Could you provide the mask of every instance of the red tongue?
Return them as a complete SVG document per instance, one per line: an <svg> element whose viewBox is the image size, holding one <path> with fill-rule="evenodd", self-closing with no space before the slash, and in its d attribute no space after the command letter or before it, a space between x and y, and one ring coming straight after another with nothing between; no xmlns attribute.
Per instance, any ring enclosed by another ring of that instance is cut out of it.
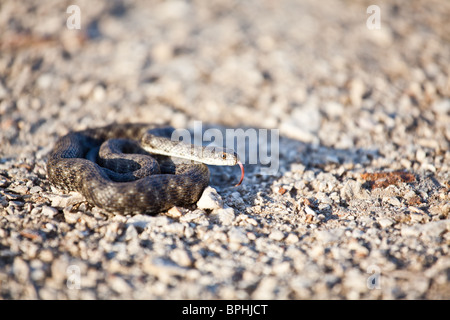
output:
<svg viewBox="0 0 450 320"><path fill-rule="evenodd" d="M240 166L241 170L241 177L239 183L235 185L235 187L239 186L242 182L244 178L244 172L245 174L243 165L240 161L237 164Z"/></svg>

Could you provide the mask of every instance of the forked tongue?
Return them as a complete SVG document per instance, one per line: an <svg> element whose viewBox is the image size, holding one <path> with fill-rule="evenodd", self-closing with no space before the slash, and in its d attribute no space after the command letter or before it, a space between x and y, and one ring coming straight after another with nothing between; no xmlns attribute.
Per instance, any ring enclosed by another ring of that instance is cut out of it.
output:
<svg viewBox="0 0 450 320"><path fill-rule="evenodd" d="M239 186L242 182L243 181L245 172L244 171L244 167L243 165L239 160L237 164L240 166L241 170L241 176L240 180L235 186L235 187Z"/></svg>

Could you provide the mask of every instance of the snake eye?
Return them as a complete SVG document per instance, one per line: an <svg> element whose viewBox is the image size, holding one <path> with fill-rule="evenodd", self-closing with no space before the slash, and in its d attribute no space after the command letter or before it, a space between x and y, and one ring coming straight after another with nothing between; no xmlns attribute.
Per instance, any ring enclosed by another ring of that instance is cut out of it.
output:
<svg viewBox="0 0 450 320"><path fill-rule="evenodd" d="M222 153L222 155L221 156L223 160L226 160L227 156L226 153Z"/></svg>

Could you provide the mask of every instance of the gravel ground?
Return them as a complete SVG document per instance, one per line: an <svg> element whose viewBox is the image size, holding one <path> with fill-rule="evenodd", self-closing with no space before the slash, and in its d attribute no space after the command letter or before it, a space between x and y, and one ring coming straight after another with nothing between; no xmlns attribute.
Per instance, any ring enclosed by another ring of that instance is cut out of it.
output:
<svg viewBox="0 0 450 320"><path fill-rule="evenodd" d="M381 11L381 30L369 30L366 25L368 1L103 1L73 1L2 1L0 7L0 297L4 299L400 299L450 299L449 213L450 163L450 3L446 1L376 1ZM232 187L238 175L238 168L212 168L211 185L197 205L152 216L111 215L89 205L80 194L63 194L50 186L46 173L46 159L57 138L70 131L117 122L164 122L180 128L192 128L195 120L216 128L256 128L279 129L279 169L271 175L261 174L262 164L246 164L247 175L242 186ZM81 8L81 30L66 28L66 8L73 3Z"/></svg>

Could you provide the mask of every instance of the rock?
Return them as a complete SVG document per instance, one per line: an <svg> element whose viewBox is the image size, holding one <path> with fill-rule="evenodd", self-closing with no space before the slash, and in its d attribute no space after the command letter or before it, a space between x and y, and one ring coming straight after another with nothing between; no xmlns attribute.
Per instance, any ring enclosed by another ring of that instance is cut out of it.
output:
<svg viewBox="0 0 450 320"><path fill-rule="evenodd" d="M416 153L416 157L417 161L422 162L426 159L426 152L422 149L418 149Z"/></svg>
<svg viewBox="0 0 450 320"><path fill-rule="evenodd" d="M273 277L266 277L261 280L252 295L252 299L261 300L273 299L274 298L274 294L273 292L277 286L278 285L278 281Z"/></svg>
<svg viewBox="0 0 450 320"><path fill-rule="evenodd" d="M446 219L446 220L433 221L422 225L420 225L421 233L425 235L431 237L438 237L442 236L443 233L450 230L450 219Z"/></svg>
<svg viewBox="0 0 450 320"><path fill-rule="evenodd" d="M368 290L367 285L367 280L370 275L371 274L364 274L360 273L357 269L353 269L346 272L345 277L343 281L343 286L347 289L345 290L349 290L349 296L347 296L351 299L358 299L360 294Z"/></svg>
<svg viewBox="0 0 450 320"><path fill-rule="evenodd" d="M365 91L365 86L363 82L358 78L351 80L350 89L350 98L353 105L358 107L361 105L362 97Z"/></svg>
<svg viewBox="0 0 450 320"><path fill-rule="evenodd" d="M397 197L383 197L383 202L385 202L397 207L401 206L401 203Z"/></svg>
<svg viewBox="0 0 450 320"><path fill-rule="evenodd" d="M402 226L401 229L401 236L404 237L412 236L413 237L418 237L420 234L420 229L415 226Z"/></svg>
<svg viewBox="0 0 450 320"><path fill-rule="evenodd" d="M344 228L338 228L340 229L321 230L317 230L315 233L316 238L319 242L324 243L330 243L339 241L344 234L345 230Z"/></svg>
<svg viewBox="0 0 450 320"><path fill-rule="evenodd" d="M343 187L340 192L341 197L342 197L349 200L354 199L365 199L369 198L369 195L367 191L362 188L362 184L358 181L357 181L350 179L345 182L345 183Z"/></svg>
<svg viewBox="0 0 450 320"><path fill-rule="evenodd" d="M130 241L137 240L138 238L138 233L134 225L129 225L126 230L125 233L125 241Z"/></svg>
<svg viewBox="0 0 450 320"><path fill-rule="evenodd" d="M116 275L111 275L107 280L108 285L116 292L120 294L125 294L131 291L132 290L131 286L127 283L127 281L120 276Z"/></svg>
<svg viewBox="0 0 450 320"><path fill-rule="evenodd" d="M430 300L448 298L449 220L450 137L448 83L448 47L441 40L448 13L438 5L402 5L399 19L391 19L378 30L365 30L363 7L354 1L338 2L331 8L316 1L262 1L260 6L222 4L213 6L205 1L157 1L150 7L143 1L92 2L82 8L82 32L60 28L64 7L47 1L1 1L0 26L7 26L0 43L0 299L98 300L103 299L175 300L322 299ZM243 185L236 188L222 180L240 168L210 166L211 184L196 207L180 206L153 216L111 213L90 204L78 193L64 193L48 181L47 163L58 138L70 131L97 127L115 122L167 123L177 128L193 129L194 140L236 149L247 169ZM367 281L379 271L381 289L372 288Z"/></svg>
<svg viewBox="0 0 450 320"><path fill-rule="evenodd" d="M234 227L228 232L228 236L230 243L232 243L245 244L249 242L249 240L248 238L241 228L235 227Z"/></svg>
<svg viewBox="0 0 450 320"><path fill-rule="evenodd" d="M386 218L382 218L378 220L379 225L383 228L386 228L391 226L395 223L394 222L392 219Z"/></svg>
<svg viewBox="0 0 450 320"><path fill-rule="evenodd" d="M178 276L182 277L186 275L186 269L176 264L172 261L168 259L158 258L147 258L143 263L142 267L145 272L156 277L164 283L169 283L173 276Z"/></svg>
<svg viewBox="0 0 450 320"><path fill-rule="evenodd" d="M30 188L29 192L32 194L34 194L42 192L42 188L38 186L34 186Z"/></svg>
<svg viewBox="0 0 450 320"><path fill-rule="evenodd" d="M181 217L182 215L182 209L181 209L176 206L173 207L167 211L167 215L172 218L176 219Z"/></svg>
<svg viewBox="0 0 450 320"><path fill-rule="evenodd" d="M282 241L280 240L284 239L284 233L279 230L274 230L269 234L269 238L276 241Z"/></svg>
<svg viewBox="0 0 450 320"><path fill-rule="evenodd" d="M17 256L14 260L12 267L13 273L16 279L20 282L24 283L28 281L30 273L30 269L28 265L22 258L18 257Z"/></svg>
<svg viewBox="0 0 450 320"><path fill-rule="evenodd" d="M52 251L48 249L44 249L39 253L39 257L43 262L47 262L47 263L52 261L54 257Z"/></svg>
<svg viewBox="0 0 450 320"><path fill-rule="evenodd" d="M73 192L69 194L55 195L52 194L46 195L52 202L51 205L53 207L65 208L79 203L85 201L85 199L81 194L74 192Z"/></svg>
<svg viewBox="0 0 450 320"><path fill-rule="evenodd" d="M299 240L298 236L292 233L289 233L285 240L286 244L294 244L298 242Z"/></svg>
<svg viewBox="0 0 450 320"><path fill-rule="evenodd" d="M235 219L235 215L234 210L233 208L220 208L222 209L215 210L211 215L212 218L216 221L223 225L231 225Z"/></svg>
<svg viewBox="0 0 450 320"><path fill-rule="evenodd" d="M172 250L169 255L172 260L180 266L183 267L188 267L192 265L193 261L189 253L185 250L179 248L175 248L177 249Z"/></svg>
<svg viewBox="0 0 450 320"><path fill-rule="evenodd" d="M52 218L60 212L55 208L48 206L43 206L42 209L41 213L46 216L50 218Z"/></svg>
<svg viewBox="0 0 450 320"><path fill-rule="evenodd" d="M304 209L306 214L309 215L311 215L315 217L316 216L316 212L307 205L305 205Z"/></svg>
<svg viewBox="0 0 450 320"><path fill-rule="evenodd" d="M208 186L204 191L197 203L198 208L206 210L210 210L219 209L223 208L223 201L221 197L214 188Z"/></svg>
<svg viewBox="0 0 450 320"><path fill-rule="evenodd" d="M128 219L126 223L128 224L126 225L132 225L141 229L145 229L148 225L153 223L156 218L151 216L138 214L140 215L135 215Z"/></svg>
<svg viewBox="0 0 450 320"><path fill-rule="evenodd" d="M434 221L424 224L420 225L408 226L403 226L401 229L401 236L414 236L416 237L422 235L433 238L437 238L441 237L444 232L450 230L450 218L445 220Z"/></svg>
<svg viewBox="0 0 450 320"><path fill-rule="evenodd" d="M441 100L438 100L433 103L431 107L433 110L435 112L441 115L449 114L450 110L450 99L445 99Z"/></svg>
<svg viewBox="0 0 450 320"><path fill-rule="evenodd" d="M81 213L79 212L77 212L73 213L69 211L71 210L66 210L66 207L63 211L65 221L70 224L74 224L78 222L81 217Z"/></svg>

